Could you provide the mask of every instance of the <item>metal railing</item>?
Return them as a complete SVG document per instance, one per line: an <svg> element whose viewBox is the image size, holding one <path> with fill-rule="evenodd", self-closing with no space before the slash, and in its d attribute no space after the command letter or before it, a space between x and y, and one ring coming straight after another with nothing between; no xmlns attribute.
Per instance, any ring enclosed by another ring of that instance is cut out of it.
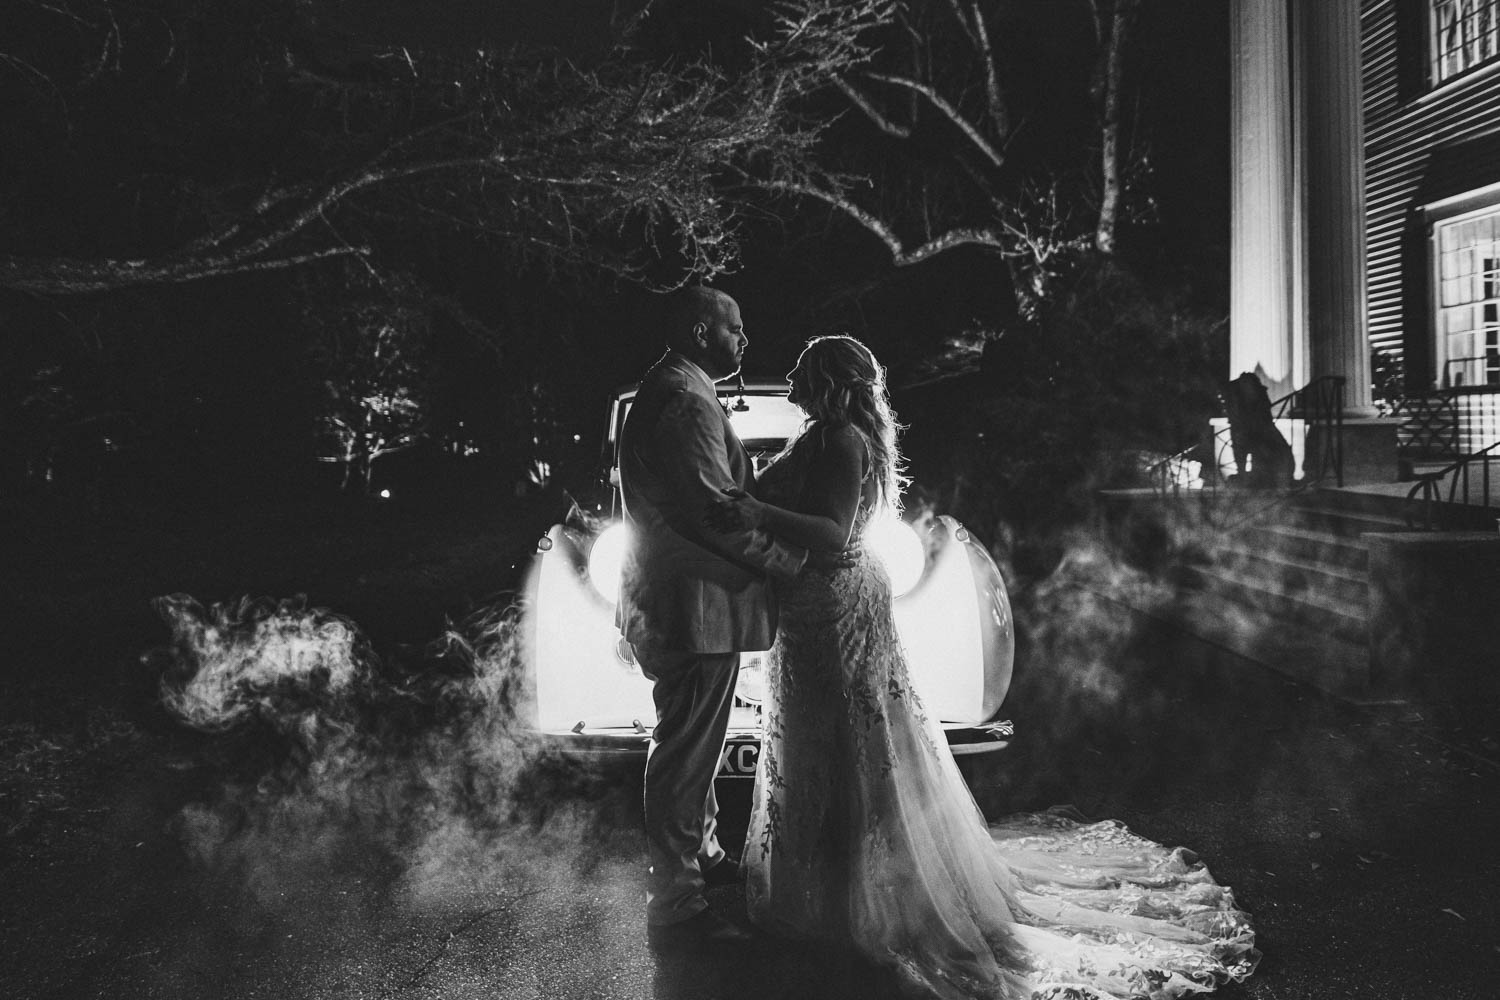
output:
<svg viewBox="0 0 1500 1000"><path fill-rule="evenodd" d="M1224 456L1232 447L1227 426L1215 431L1208 443L1212 463L1200 463L1199 478L1202 484L1200 488L1195 489L1186 484L1193 478L1187 472L1194 461L1190 456L1200 451L1201 445L1197 444L1165 457L1147 466L1146 474L1154 491L1160 496L1179 495L1184 489L1211 494L1217 493L1221 478L1217 471L1224 465Z"/></svg>
<svg viewBox="0 0 1500 1000"><path fill-rule="evenodd" d="M1347 380L1342 376L1324 376L1271 402L1272 420L1279 425L1291 425L1294 439L1300 423L1301 441L1288 441L1303 457L1303 476L1273 491L1244 491L1245 502L1225 505L1214 502L1206 514L1207 522L1221 532L1229 532L1258 520L1264 513L1285 505L1305 491L1333 476L1339 486L1343 486L1343 391ZM1178 496L1183 490L1181 471L1192 453L1201 450L1201 443L1168 456L1146 468L1157 496ZM1233 451L1231 428L1225 427L1217 429L1208 442L1213 467L1202 471L1203 488L1191 491L1216 501L1221 484L1226 453ZM1321 427L1325 431L1310 462L1308 442L1317 439L1312 430Z"/></svg>
<svg viewBox="0 0 1500 1000"><path fill-rule="evenodd" d="M1416 527L1418 510L1423 530L1434 530L1438 503L1446 503L1450 511L1460 508L1494 508L1500 505L1500 493L1495 488L1500 484L1491 469L1500 461L1500 440L1483 449L1465 456L1440 470L1419 474L1407 495L1406 521L1409 527ZM1444 482L1447 486L1447 498L1442 497ZM1477 466L1480 470L1476 475L1473 471Z"/></svg>
<svg viewBox="0 0 1500 1000"><path fill-rule="evenodd" d="M1448 464L1483 450L1500 439L1500 386L1457 386L1401 396L1392 402L1390 415L1400 420L1397 430L1398 457L1412 464Z"/></svg>
<svg viewBox="0 0 1500 1000"><path fill-rule="evenodd" d="M1448 389L1419 395L1404 395L1393 400L1388 414L1400 421L1397 427L1397 457L1411 461L1434 460L1450 460L1461 454L1459 439L1461 419L1457 407L1455 394Z"/></svg>
<svg viewBox="0 0 1500 1000"><path fill-rule="evenodd" d="M1309 439L1317 440L1313 434L1315 428L1324 427L1328 432L1316 456L1316 469L1305 459L1300 487L1304 488L1321 482L1331 474L1338 486L1343 486L1343 424L1345 376L1322 376L1279 399L1280 408L1273 402L1273 416L1304 420L1304 450Z"/></svg>
<svg viewBox="0 0 1500 1000"><path fill-rule="evenodd" d="M1297 482L1286 484L1293 489L1301 489L1319 483L1332 476L1339 486L1343 486L1343 393L1346 382L1344 376L1323 376L1271 402L1272 421L1278 424L1302 424L1303 476ZM1154 488L1160 495L1179 494L1183 488L1181 471L1190 460L1189 456L1203 448L1200 442L1148 465L1146 472ZM1211 494L1217 491L1226 453L1232 451L1233 444L1231 428L1219 428L1208 442L1213 467L1202 470L1203 490ZM1308 462L1308 440L1314 438L1313 429L1323 427L1327 431L1312 461Z"/></svg>

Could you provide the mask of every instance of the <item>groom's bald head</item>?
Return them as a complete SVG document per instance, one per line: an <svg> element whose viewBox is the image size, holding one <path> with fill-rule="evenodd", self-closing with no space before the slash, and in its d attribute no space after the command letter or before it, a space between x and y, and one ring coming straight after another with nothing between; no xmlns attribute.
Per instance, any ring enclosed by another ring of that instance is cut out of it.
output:
<svg viewBox="0 0 1500 1000"><path fill-rule="evenodd" d="M744 334L739 307L734 299L721 291L701 286L693 286L674 293L665 305L665 333L668 346L694 362L714 380L722 379L738 371L747 340Z"/></svg>
<svg viewBox="0 0 1500 1000"><path fill-rule="evenodd" d="M735 301L724 292L705 286L691 286L672 292L665 305L666 342L669 347L690 355L697 350L696 332L699 326L711 327Z"/></svg>

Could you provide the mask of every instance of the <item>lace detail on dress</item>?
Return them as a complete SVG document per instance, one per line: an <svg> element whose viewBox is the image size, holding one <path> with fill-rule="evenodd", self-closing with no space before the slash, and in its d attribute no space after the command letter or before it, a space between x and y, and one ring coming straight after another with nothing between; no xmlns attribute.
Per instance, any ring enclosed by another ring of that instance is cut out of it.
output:
<svg viewBox="0 0 1500 1000"><path fill-rule="evenodd" d="M1158 846L1114 822L1088 823L1065 811L1018 816L987 826L940 734L913 691L893 619L889 578L862 538L870 511L861 510L846 568L808 571L779 589L779 632L767 661L764 738L745 856L750 917L775 934L848 943L893 970L910 993L928 998L1171 998L1249 976L1258 960L1248 919L1189 851ZM795 449L763 474L757 495L785 507L796 504L805 454Z"/></svg>

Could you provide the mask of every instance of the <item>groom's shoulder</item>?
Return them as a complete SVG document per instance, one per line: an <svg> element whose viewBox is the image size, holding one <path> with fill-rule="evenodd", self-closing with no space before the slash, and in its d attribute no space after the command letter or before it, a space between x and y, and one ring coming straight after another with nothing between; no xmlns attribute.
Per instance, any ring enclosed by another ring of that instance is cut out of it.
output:
<svg viewBox="0 0 1500 1000"><path fill-rule="evenodd" d="M669 355L656 363L643 377L637 390L637 397L686 393L695 396L704 396L705 392L701 378L695 376L691 370L678 363Z"/></svg>

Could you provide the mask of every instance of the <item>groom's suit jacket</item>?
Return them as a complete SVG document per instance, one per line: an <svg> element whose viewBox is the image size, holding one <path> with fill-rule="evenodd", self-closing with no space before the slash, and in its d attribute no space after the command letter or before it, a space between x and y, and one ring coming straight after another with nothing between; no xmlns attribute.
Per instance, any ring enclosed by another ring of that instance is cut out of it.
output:
<svg viewBox="0 0 1500 1000"><path fill-rule="evenodd" d="M624 511L633 538L623 566L617 623L630 644L658 649L714 653L769 649L775 634L775 607L768 577L792 578L806 561L807 551L778 541L761 530L717 534L701 522L711 503L724 498L721 489L732 486L754 491L753 466L717 397L713 382L697 365L671 350L644 376L621 433L619 468Z"/></svg>

